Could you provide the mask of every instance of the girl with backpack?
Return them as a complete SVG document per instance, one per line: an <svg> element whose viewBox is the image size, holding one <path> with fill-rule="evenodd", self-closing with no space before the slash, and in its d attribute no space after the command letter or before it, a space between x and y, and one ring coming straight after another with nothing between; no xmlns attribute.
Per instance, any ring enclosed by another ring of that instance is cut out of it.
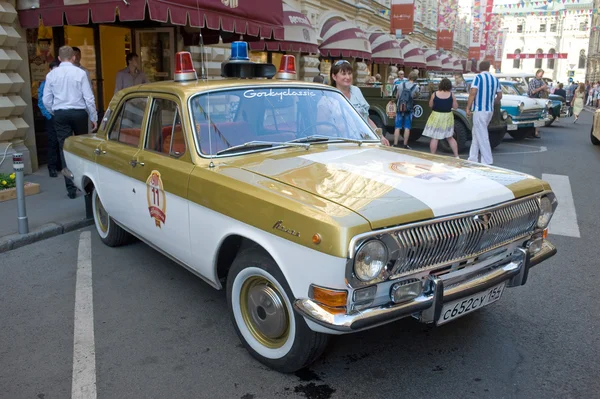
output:
<svg viewBox="0 0 600 399"><path fill-rule="evenodd" d="M437 91L432 94L428 105L432 108L432 112L423 131L423 135L431 138L430 145L430 150L432 154L436 153L439 140L446 139L452 150L455 157L459 159L457 142L454 138L454 117L452 109L458 109L458 103L452 92L452 83L448 78L443 78L440 83Z"/></svg>

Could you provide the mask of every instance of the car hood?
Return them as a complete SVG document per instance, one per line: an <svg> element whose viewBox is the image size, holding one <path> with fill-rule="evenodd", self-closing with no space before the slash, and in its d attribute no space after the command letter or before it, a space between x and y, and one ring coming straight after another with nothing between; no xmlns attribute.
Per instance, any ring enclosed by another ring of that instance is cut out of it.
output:
<svg viewBox="0 0 600 399"><path fill-rule="evenodd" d="M506 170L435 155L395 149L378 145L332 144L318 144L311 147L309 151L294 149L284 150L275 155L270 151L267 156L253 156L244 161L240 159L231 165L297 188L304 191L336 203L360 215L369 221L373 229L480 209L544 190L543 182L531 176Z"/></svg>
<svg viewBox="0 0 600 399"><path fill-rule="evenodd" d="M524 110L544 108L544 106L539 104L536 99L532 99L525 96L513 95L503 95L501 101L501 107L518 107L521 102L524 104Z"/></svg>

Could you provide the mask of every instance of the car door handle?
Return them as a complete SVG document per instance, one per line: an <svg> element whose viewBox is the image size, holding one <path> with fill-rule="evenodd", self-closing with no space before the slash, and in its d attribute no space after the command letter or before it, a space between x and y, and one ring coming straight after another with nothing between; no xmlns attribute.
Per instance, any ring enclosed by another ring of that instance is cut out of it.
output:
<svg viewBox="0 0 600 399"><path fill-rule="evenodd" d="M131 159L130 164L132 167L136 167L138 165L143 166L146 164L143 162L139 162L136 160L132 160Z"/></svg>
<svg viewBox="0 0 600 399"><path fill-rule="evenodd" d="M94 153L97 155L106 154L106 151L102 150L101 150L97 148L97 149L94 150Z"/></svg>

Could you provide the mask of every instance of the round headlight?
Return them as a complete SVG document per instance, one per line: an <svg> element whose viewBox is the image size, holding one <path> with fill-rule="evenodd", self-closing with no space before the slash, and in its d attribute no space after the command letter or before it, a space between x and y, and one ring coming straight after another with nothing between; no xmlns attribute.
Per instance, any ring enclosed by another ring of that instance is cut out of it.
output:
<svg viewBox="0 0 600 399"><path fill-rule="evenodd" d="M519 112L522 112L524 108L525 105L522 101L519 105Z"/></svg>
<svg viewBox="0 0 600 399"><path fill-rule="evenodd" d="M386 265L388 260L388 252L385 244L378 240L372 240L363 244L356 253L354 265L354 271L356 276L362 281L370 281L378 277Z"/></svg>
<svg viewBox="0 0 600 399"><path fill-rule="evenodd" d="M540 212L538 218L537 226L542 229L545 229L548 225L553 215L554 211L553 203L552 199L547 196L543 196L540 201Z"/></svg>
<svg viewBox="0 0 600 399"><path fill-rule="evenodd" d="M502 119L504 120L508 119L508 115L507 111L502 111Z"/></svg>

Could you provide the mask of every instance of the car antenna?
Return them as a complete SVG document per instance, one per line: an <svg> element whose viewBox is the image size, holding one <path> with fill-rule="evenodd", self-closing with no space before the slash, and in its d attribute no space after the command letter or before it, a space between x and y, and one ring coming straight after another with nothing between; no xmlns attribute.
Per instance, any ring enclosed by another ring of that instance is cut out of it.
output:
<svg viewBox="0 0 600 399"><path fill-rule="evenodd" d="M199 39L200 50L201 78L202 82L206 84L208 83L208 68L206 62L205 49L204 45L202 32L202 28L200 28ZM206 115L208 130L209 152L210 159L209 168L214 168L212 145L211 130L211 124L212 126L210 115L211 111L210 102L210 91L208 91L206 95L207 95L207 110ZM197 11L198 15L198 20L201 21L202 16L200 11L199 0L196 0Z"/></svg>

